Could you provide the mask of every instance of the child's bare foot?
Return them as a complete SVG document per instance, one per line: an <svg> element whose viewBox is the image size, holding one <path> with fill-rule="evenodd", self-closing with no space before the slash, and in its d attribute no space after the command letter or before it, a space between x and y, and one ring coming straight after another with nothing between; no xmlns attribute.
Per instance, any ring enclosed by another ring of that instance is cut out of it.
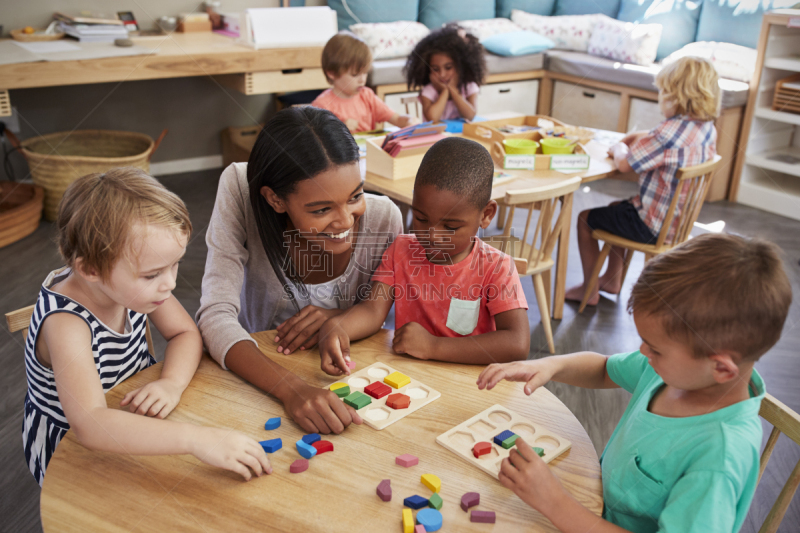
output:
<svg viewBox="0 0 800 533"><path fill-rule="evenodd" d="M583 284L572 288L568 290L565 294L565 299L571 301L582 302L584 294L586 289ZM600 296L598 291L595 291L593 295L588 299L587 305L594 306L598 304Z"/></svg>
<svg viewBox="0 0 800 533"><path fill-rule="evenodd" d="M618 294L621 292L622 284L620 280L620 276L616 275L609 279L604 276L601 276L598 282L599 290L605 292L612 294Z"/></svg>

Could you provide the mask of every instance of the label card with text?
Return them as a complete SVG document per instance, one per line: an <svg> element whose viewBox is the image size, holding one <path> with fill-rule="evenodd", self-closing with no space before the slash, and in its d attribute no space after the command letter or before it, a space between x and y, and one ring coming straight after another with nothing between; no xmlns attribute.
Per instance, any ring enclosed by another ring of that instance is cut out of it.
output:
<svg viewBox="0 0 800 533"><path fill-rule="evenodd" d="M585 154L571 154L567 155L551 155L550 164L550 170L581 170L588 169L589 167L590 156Z"/></svg>

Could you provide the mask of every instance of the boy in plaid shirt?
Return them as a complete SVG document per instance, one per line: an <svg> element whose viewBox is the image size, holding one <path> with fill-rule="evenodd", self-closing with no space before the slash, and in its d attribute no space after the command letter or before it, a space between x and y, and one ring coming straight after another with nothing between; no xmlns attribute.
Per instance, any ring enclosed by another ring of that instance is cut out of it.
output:
<svg viewBox="0 0 800 533"><path fill-rule="evenodd" d="M591 235L593 230L600 229L633 241L645 243L655 243L667 214L667 210L677 183L676 176L678 169L699 164L713 158L716 152L716 132L713 122L719 113L720 93L716 71L710 61L694 57L684 57L662 68L656 78L659 108L666 119L652 130L631 133L609 149L609 154L621 172L636 171L639 175L639 194L631 199L611 203L609 206L582 211L578 218L578 241L585 283L589 278L599 253L598 243ZM588 301L588 305L598 304L600 290L616 295L621 291L624 249L615 246L610 253L606 271L600 278L594 293ZM568 290L565 298L581 302L586 287L582 284ZM667 242L673 237L678 219L677 213L667 236Z"/></svg>

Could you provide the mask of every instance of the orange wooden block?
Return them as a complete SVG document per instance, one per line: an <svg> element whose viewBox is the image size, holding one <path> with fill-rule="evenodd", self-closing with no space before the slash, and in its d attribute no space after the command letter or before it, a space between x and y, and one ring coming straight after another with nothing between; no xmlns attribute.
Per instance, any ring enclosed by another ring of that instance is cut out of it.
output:
<svg viewBox="0 0 800 533"><path fill-rule="evenodd" d="M386 403L387 406L393 409L405 409L409 407L410 403L410 397L404 394L400 393L396 393L388 396Z"/></svg>

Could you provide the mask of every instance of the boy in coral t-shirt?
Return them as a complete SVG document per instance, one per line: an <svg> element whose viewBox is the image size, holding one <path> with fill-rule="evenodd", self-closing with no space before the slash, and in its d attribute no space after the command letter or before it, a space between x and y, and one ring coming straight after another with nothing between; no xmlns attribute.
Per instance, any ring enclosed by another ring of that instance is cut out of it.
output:
<svg viewBox="0 0 800 533"><path fill-rule="evenodd" d="M367 75L372 63L372 55L366 43L350 32L344 31L332 37L323 49L322 60L322 67L328 81L332 86L317 97L311 105L333 112L353 132L375 130L377 123L388 122L400 128L420 122L413 117L396 113L369 88L365 86Z"/></svg>
<svg viewBox="0 0 800 533"><path fill-rule="evenodd" d="M425 155L416 177L412 207L414 217L411 235L400 235L385 253L381 264L373 274L369 296L346 312L328 320L320 330L320 351L323 370L332 375L348 373L349 341L366 337L380 330L393 303L396 307L396 330L392 346L395 352L419 358L474 364L526 359L530 346L530 333L527 314L527 303L512 258L477 239L478 229L488 227L497 209L497 203L490 199L494 168L488 152L478 142L452 137L436 142Z"/></svg>

